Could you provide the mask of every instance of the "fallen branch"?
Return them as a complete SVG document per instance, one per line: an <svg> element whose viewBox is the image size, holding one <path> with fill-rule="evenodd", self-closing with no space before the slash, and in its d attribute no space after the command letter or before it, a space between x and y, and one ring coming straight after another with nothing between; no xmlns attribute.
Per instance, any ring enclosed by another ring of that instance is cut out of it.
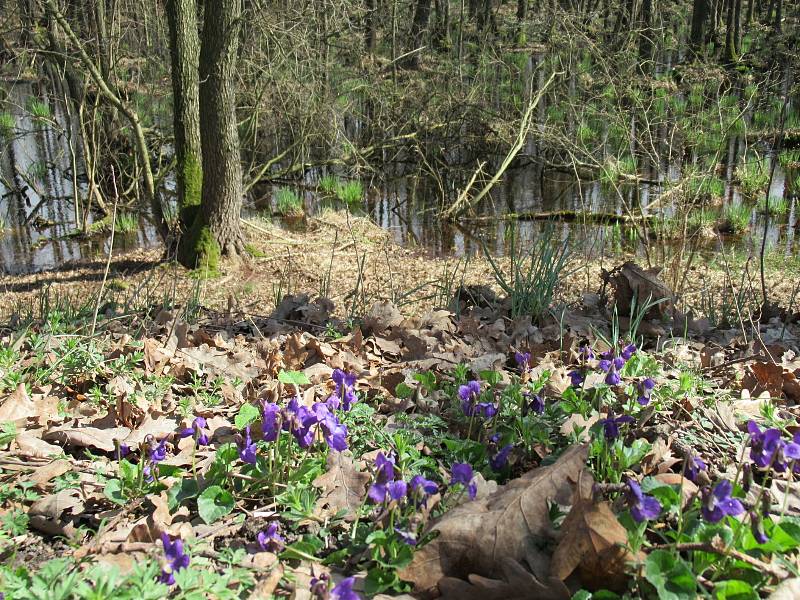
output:
<svg viewBox="0 0 800 600"><path fill-rule="evenodd" d="M557 73L553 72L545 83L538 91L535 97L530 101L523 114L516 140L503 161L497 171L478 194L470 199L469 194L472 185L482 168L483 164L479 165L478 169L473 175L469 183L460 194L456 202L443 212L442 216L448 220L454 220L488 194L501 178L525 144L532 124L533 112L554 79Z"/></svg>

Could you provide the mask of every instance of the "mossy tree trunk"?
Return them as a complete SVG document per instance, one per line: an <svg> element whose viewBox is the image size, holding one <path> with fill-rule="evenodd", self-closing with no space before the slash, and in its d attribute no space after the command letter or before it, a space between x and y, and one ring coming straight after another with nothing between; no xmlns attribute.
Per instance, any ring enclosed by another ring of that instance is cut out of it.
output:
<svg viewBox="0 0 800 600"><path fill-rule="evenodd" d="M693 51L696 53L700 52L704 42L704 28L705 22L709 15L709 0L694 0L693 5L691 29L690 42Z"/></svg>
<svg viewBox="0 0 800 600"><path fill-rule="evenodd" d="M206 0L199 66L200 135L202 158L202 198L201 207L191 229L187 232L180 256L181 262L188 266L216 270L219 255L224 254L234 257L244 251L244 240L240 225L240 215L242 200L242 175L236 114L236 94L235 75L242 6L241 0Z"/></svg>
<svg viewBox="0 0 800 600"><path fill-rule="evenodd" d="M196 0L167 0L166 9L170 39L171 73L173 96L173 122L176 165L176 182L180 230L185 232L192 226L197 216L201 201L202 179L202 158L200 134L199 71L200 44L197 17Z"/></svg>

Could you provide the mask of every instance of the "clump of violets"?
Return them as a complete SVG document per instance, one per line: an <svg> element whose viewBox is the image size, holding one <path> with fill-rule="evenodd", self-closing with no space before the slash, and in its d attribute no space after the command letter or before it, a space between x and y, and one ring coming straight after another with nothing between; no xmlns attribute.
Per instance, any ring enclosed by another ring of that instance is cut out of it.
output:
<svg viewBox="0 0 800 600"><path fill-rule="evenodd" d="M407 494L407 485L404 481L396 479L396 464L394 455L390 454L386 455L382 452L378 452L375 463L376 469L374 482L370 487L368 491L368 496L375 504L382 504L388 501L392 501L399 502Z"/></svg>
<svg viewBox="0 0 800 600"><path fill-rule="evenodd" d="M239 452L239 456L242 461L248 464L256 464L257 460L256 444L252 441L250 426L247 426L244 431L244 436L238 436L237 444Z"/></svg>
<svg viewBox="0 0 800 600"><path fill-rule="evenodd" d="M608 413L606 418L599 420L603 427L605 438L610 441L617 439L620 434L620 426L626 423L630 423L636 421L631 415L624 415L616 416L613 410L609 409Z"/></svg>
<svg viewBox="0 0 800 600"><path fill-rule="evenodd" d="M298 393L282 408L278 403L266 402L262 405L262 439L267 442L275 442L283 431L291 434L303 449L311 447L315 440L321 437L332 451L342 451L348 448L347 439L348 431L346 425L341 423L335 411L340 410L348 411L357 399L354 389L356 375L335 369L332 377L336 384L335 392L323 402L317 402L311 407L305 406Z"/></svg>
<svg viewBox="0 0 800 600"><path fill-rule="evenodd" d="M656 520L660 515L662 508L661 504L653 497L643 493L639 484L632 479L628 479L626 483L626 497L631 514L634 520L638 523L648 520Z"/></svg>
<svg viewBox="0 0 800 600"><path fill-rule="evenodd" d="M633 343L626 346L617 354L616 349L609 350L601 354L596 367L601 371L606 373L605 383L610 386L615 386L621 384L621 379L620 372L628 361L633 355L637 349Z"/></svg>
<svg viewBox="0 0 800 600"><path fill-rule="evenodd" d="M195 439L197 446L203 446L208 445L209 441L208 435L206 431L207 424L205 418L201 417L196 417L192 422L190 427L185 428L179 431L179 438L193 437Z"/></svg>
<svg viewBox="0 0 800 600"><path fill-rule="evenodd" d="M330 587L330 577L326 572L317 577L311 579L310 586L311 595L314 600L360 600L360 596L353 590L355 579L354 577L349 577L341 580L336 586Z"/></svg>
<svg viewBox="0 0 800 600"><path fill-rule="evenodd" d="M737 516L745 511L744 507L740 501L732 496L733 487L730 481L726 480L720 480L712 490L707 487L701 491L702 499L701 513L704 518L711 523L717 523L726 516Z"/></svg>
<svg viewBox="0 0 800 600"><path fill-rule="evenodd" d="M479 402L481 391L480 381L473 380L464 385L460 386L458 392L463 413L468 417L478 416L486 419L490 419L497 413L497 408L493 402Z"/></svg>
<svg viewBox="0 0 800 600"><path fill-rule="evenodd" d="M451 478L450 485L461 484L467 491L470 499L475 499L477 492L477 485L471 465L467 463L454 463L451 468Z"/></svg>
<svg viewBox="0 0 800 600"><path fill-rule="evenodd" d="M279 532L279 526L277 522L270 523L265 531L262 531L257 534L257 541L258 545L261 550L275 553L280 552L285 547L285 541Z"/></svg>
<svg viewBox="0 0 800 600"><path fill-rule="evenodd" d="M346 412L350 410L351 406L357 401L357 396L355 392L355 385L357 378L356 374L352 373L347 373L342 370L337 368L333 372L331 377L336 385L334 393L326 401L332 410L340 408Z"/></svg>
<svg viewBox="0 0 800 600"><path fill-rule="evenodd" d="M179 538L172 540L170 536L166 533L161 533L161 540L163 545L166 562L159 577L160 582L170 586L175 584L174 573L188 566L190 561L189 557L184 551L182 540Z"/></svg>
<svg viewBox="0 0 800 600"><path fill-rule="evenodd" d="M800 435L796 434L791 441L784 440L780 430L776 428L767 429L762 431L752 419L748 424L748 431L750 435L750 456L753 466L761 470L772 469L777 472L782 472L786 470L788 461L796 461L800 459Z"/></svg>
<svg viewBox="0 0 800 600"><path fill-rule="evenodd" d="M520 369L522 373L528 372L531 368L531 362L532 358L530 352L515 352L515 361L517 365Z"/></svg>

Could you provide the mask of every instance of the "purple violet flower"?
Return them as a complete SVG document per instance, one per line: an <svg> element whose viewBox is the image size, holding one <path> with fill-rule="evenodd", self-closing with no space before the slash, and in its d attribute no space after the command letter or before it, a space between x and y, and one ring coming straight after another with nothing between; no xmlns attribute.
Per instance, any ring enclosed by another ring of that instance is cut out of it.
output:
<svg viewBox="0 0 800 600"><path fill-rule="evenodd" d="M694 483L699 483L697 481L700 471L704 471L707 470L707 465L699 456L687 455L684 470L684 475L686 478Z"/></svg>
<svg viewBox="0 0 800 600"><path fill-rule="evenodd" d="M524 353L520 352L515 352L515 361L517 365L523 373L530 369L531 357L531 353L527 352Z"/></svg>
<svg viewBox="0 0 800 600"><path fill-rule="evenodd" d="M182 429L179 433L179 437L182 438L193 436L196 441L197 445L201 446L208 445L209 439L207 433L204 431L207 425L205 417L196 417L192 422L190 427Z"/></svg>
<svg viewBox="0 0 800 600"><path fill-rule="evenodd" d="M407 531L402 530L396 527L395 526L395 531L403 542L410 546L415 546L417 542L416 536L413 532Z"/></svg>
<svg viewBox="0 0 800 600"><path fill-rule="evenodd" d="M595 356L589 344L587 343L580 346L580 354L582 361L594 360Z"/></svg>
<svg viewBox="0 0 800 600"><path fill-rule="evenodd" d="M481 393L480 381L473 380L464 385L459 386L458 394L461 401L461 406L463 411L466 416L473 416L475 404Z"/></svg>
<svg viewBox="0 0 800 600"><path fill-rule="evenodd" d="M703 503L702 501L701 513L706 520L712 523L716 523L726 516L736 516L744 512L744 508L740 501L731 496L733 488L731 483L727 480L721 480L712 491L705 487L702 491Z"/></svg>
<svg viewBox="0 0 800 600"><path fill-rule="evenodd" d="M571 381L571 386L576 388L581 386L585 379L584 374L579 370L575 369L575 370L569 372L568 375Z"/></svg>
<svg viewBox="0 0 800 600"><path fill-rule="evenodd" d="M784 442L781 438L781 432L776 428L767 429L762 431L754 421L750 420L747 425L750 436L750 457L756 467L763 469L772 468L779 472L785 471L786 465L782 459Z"/></svg>
<svg viewBox="0 0 800 600"><path fill-rule="evenodd" d="M356 374L352 373L347 373L338 368L333 371L331 378L335 382L336 386L334 393L335 399L332 406L335 409L339 407L338 401L341 401L341 407L345 412L349 411L351 407L357 400L357 398L354 387L357 380Z"/></svg>
<svg viewBox="0 0 800 600"><path fill-rule="evenodd" d="M643 493L639 484L632 479L628 479L626 483L628 488L626 492L627 499L631 514L634 519L637 523L647 520L654 520L658 518L661 512L662 508L661 504L653 497Z"/></svg>
<svg viewBox="0 0 800 600"><path fill-rule="evenodd" d="M421 475L416 475L410 479L408 497L415 501L417 505L425 505L430 496L438 492L438 485L434 482L427 479Z"/></svg>
<svg viewBox="0 0 800 600"><path fill-rule="evenodd" d="M766 534L763 526L763 522L757 512L753 511L749 513L751 524L751 529L754 539L760 544L764 544L768 542L769 538Z"/></svg>
<svg viewBox="0 0 800 600"><path fill-rule="evenodd" d="M642 379L644 380L637 381L637 386L638 396L637 401L640 405L645 406L649 403L652 390L655 388L655 382L650 377Z"/></svg>
<svg viewBox="0 0 800 600"><path fill-rule="evenodd" d="M620 357L615 357L612 362L613 366L618 370L621 370L624 366L626 362L626 361L623 357L619 356Z"/></svg>
<svg viewBox="0 0 800 600"><path fill-rule="evenodd" d="M248 464L256 464L257 458L256 447L255 443L253 443L250 432L250 426L247 426L244 431L244 438L238 441L237 443L239 450L239 456L242 461Z"/></svg>
<svg viewBox="0 0 800 600"><path fill-rule="evenodd" d="M620 434L619 427L622 424L636 421L631 415L622 415L616 417L613 410L609 409L606 419L601 419L600 422L603 426L604 430L604 435L607 440L614 440L618 438Z"/></svg>
<svg viewBox="0 0 800 600"><path fill-rule="evenodd" d="M545 404L543 399L537 394L531 395L527 392L523 394L523 400L522 415L525 416L531 411L537 414L543 414L545 409Z"/></svg>
<svg viewBox="0 0 800 600"><path fill-rule="evenodd" d="M470 499L475 499L477 492L477 486L471 465L467 463L454 463L451 468L451 478L450 485L460 484L467 489Z"/></svg>
<svg viewBox="0 0 800 600"><path fill-rule="evenodd" d="M344 579L343 579L336 585L332 588L330 595L331 600L361 600L359 595L352 589L355 581L354 577L349 577Z"/></svg>
<svg viewBox="0 0 800 600"><path fill-rule="evenodd" d="M167 533L162 533L161 538L167 563L163 568L159 580L160 582L170 586L175 584L174 573L188 566L190 561L189 556L184 552L182 540L178 537L173 541Z"/></svg>
<svg viewBox="0 0 800 600"><path fill-rule="evenodd" d="M388 492L389 494L388 483L395 481L395 459L392 454L384 455L384 452L379 452L375 459L376 469L375 480L368 490L368 497L377 504L383 503L386 499Z"/></svg>
<svg viewBox="0 0 800 600"><path fill-rule="evenodd" d="M602 359L598 361L598 365L597 366L600 371L607 372L609 371L612 365L611 361L607 359Z"/></svg>
<svg viewBox="0 0 800 600"><path fill-rule="evenodd" d="M496 472L502 471L507 466L509 454L510 454L513 448L513 444L507 444L489 459L489 463L492 470Z"/></svg>
<svg viewBox="0 0 800 600"><path fill-rule="evenodd" d="M629 344L625 346L621 352L621 357L626 361L630 359L637 350L637 346L634 344Z"/></svg>
<svg viewBox="0 0 800 600"><path fill-rule="evenodd" d="M279 405L275 403L268 403L264 402L262 409L262 436L265 442L272 442L276 441L281 429L281 409Z"/></svg>
<svg viewBox="0 0 800 600"><path fill-rule="evenodd" d="M274 522L269 524L266 530L262 531L257 534L257 542L262 551L266 551L276 553L281 551L285 545L285 540L279 533L279 526L277 522Z"/></svg>
<svg viewBox="0 0 800 600"><path fill-rule="evenodd" d="M616 366L612 365L607 374L605 378L605 383L610 386L615 386L621 384L621 378L618 372Z"/></svg>

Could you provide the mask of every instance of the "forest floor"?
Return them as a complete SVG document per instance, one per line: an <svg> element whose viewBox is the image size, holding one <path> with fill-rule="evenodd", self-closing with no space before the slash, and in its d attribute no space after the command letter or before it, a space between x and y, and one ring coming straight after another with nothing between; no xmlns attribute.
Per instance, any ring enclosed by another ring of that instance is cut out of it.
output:
<svg viewBox="0 0 800 600"><path fill-rule="evenodd" d="M404 294L456 265L396 246L369 221L333 215L306 233L275 230L253 236L254 261L210 281L197 279L143 251L113 260L108 285L120 298L101 308L96 324L86 278L102 281L104 265L8 280L17 316L0 334L0 589L7 598L307 598L346 600L361 597L491 599L510 598L787 598L799 595L800 489L794 479L800 465L800 326L785 315L717 327L691 319L689 328L670 330L668 301L628 318L607 309L595 295L601 265L574 273L555 300L572 301L538 319L512 314L508 300L474 288L449 303L462 278L441 277L412 304ZM622 303L624 284L644 286L654 294L665 289L652 275L630 265L616 273L613 297ZM492 268L478 258L468 264L464 284L490 285ZM49 277L49 294L36 290Z"/></svg>

